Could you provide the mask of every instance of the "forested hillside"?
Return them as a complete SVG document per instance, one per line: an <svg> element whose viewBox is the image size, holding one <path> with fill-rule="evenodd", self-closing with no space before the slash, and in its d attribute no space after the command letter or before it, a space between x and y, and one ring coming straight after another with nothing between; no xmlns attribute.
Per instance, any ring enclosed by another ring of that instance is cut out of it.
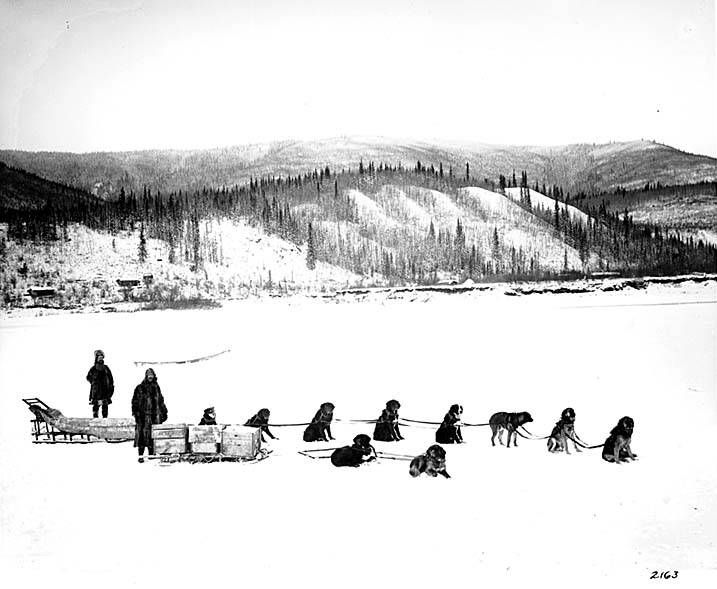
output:
<svg viewBox="0 0 717 589"><path fill-rule="evenodd" d="M0 222L7 223L2 245L2 282L6 304L16 303L25 288L39 282L61 290L68 275L67 261L57 251L71 252L78 225L105 237L96 239L113 245L100 251L107 260L118 252L114 273L143 275L155 260L161 261L160 273L169 285L173 278L191 286L191 296L227 297L243 289L269 288L283 292L308 287L316 289L355 284L432 284L443 281L544 279L567 273L586 274L607 270L631 274L660 274L715 270L715 247L700 242L681 240L650 224L635 224L631 217L612 212L606 205L575 207L576 200L560 186L542 186L523 171L519 177L499 175L495 182L473 177L469 164L458 170L418 161L410 168L360 160L357 170L336 172L327 167L299 175L251 178L246 185L165 193L144 187L140 193L121 187L117 199L108 201L56 184L47 184L51 193L66 194L63 198L42 197L42 181L19 170L7 170L17 188L12 199L1 199ZM248 264L241 250L256 249L258 257ZM261 234L278 242L263 251ZM76 275L77 260L69 263L76 278L85 281L92 277ZM158 299L169 295L155 283L153 288ZM250 229L256 237L236 244ZM289 251L292 262L278 270ZM49 260L38 266L39 250ZM101 279L110 283L121 276L105 276ZM147 244L154 244L151 256Z"/></svg>

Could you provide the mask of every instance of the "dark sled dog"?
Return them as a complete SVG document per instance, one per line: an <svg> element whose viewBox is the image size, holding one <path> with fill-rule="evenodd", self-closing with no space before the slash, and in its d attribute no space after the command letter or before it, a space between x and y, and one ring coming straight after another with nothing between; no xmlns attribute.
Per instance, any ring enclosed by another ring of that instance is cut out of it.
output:
<svg viewBox="0 0 717 589"><path fill-rule="evenodd" d="M391 400L387 402L386 407L382 412L381 416L377 420L374 432L373 439L379 441L386 441L386 442L403 440L404 439L400 432L398 422L398 411L401 405L397 400Z"/></svg>
<svg viewBox="0 0 717 589"><path fill-rule="evenodd" d="M564 451L569 454L568 440L572 440L576 452L582 451L578 444L574 426L575 422L575 411L570 407L563 410L560 420L556 423L547 442L547 447L550 452L559 452Z"/></svg>
<svg viewBox="0 0 717 589"><path fill-rule="evenodd" d="M459 443L463 443L461 428L461 418L463 411L463 406L455 404L450 407L449 411L445 416L441 424L436 432L435 439L437 443L446 444Z"/></svg>
<svg viewBox="0 0 717 589"><path fill-rule="evenodd" d="M279 439L270 432L268 426L270 415L270 410L266 408L262 408L243 425L247 426L260 428L262 434L260 434L262 442L267 442L264 438L264 432L272 439Z"/></svg>
<svg viewBox="0 0 717 589"><path fill-rule="evenodd" d="M331 402L321 403L320 408L315 415L310 424L305 430L303 434L303 439L305 442L326 441L333 440L330 427L333 417L333 412L335 407Z"/></svg>
<svg viewBox="0 0 717 589"><path fill-rule="evenodd" d="M625 462L636 459L638 456L631 451L631 439L634 429L634 421L630 416L625 416L620 419L618 423L611 431L603 446L602 453L602 458L607 461L616 463Z"/></svg>
<svg viewBox="0 0 717 589"><path fill-rule="evenodd" d="M436 444L429 447L425 453L418 456L413 459L410 464L409 472L412 477L417 477L424 472L431 477L435 477L439 474L446 478L451 478L446 469L446 452L442 447Z"/></svg>
<svg viewBox="0 0 717 589"><path fill-rule="evenodd" d="M332 464L337 467L341 467L345 466L352 467L358 467L363 463L372 461L376 459L376 452L371 443L370 437L365 434L359 434L353 440L353 445L335 449L330 458Z"/></svg>
<svg viewBox="0 0 717 589"><path fill-rule="evenodd" d="M534 421L529 412L512 413L502 412L498 412L491 416L489 422L492 432L491 443L495 447L495 438L497 433L499 442L503 446L502 437L503 429L508 431L507 447L510 447L511 435L513 438L513 445L517 447L517 429L524 424Z"/></svg>

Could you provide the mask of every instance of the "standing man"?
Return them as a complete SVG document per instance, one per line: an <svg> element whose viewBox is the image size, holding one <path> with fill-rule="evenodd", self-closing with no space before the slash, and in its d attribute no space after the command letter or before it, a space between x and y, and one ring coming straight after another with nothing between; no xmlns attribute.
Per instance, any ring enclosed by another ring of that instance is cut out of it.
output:
<svg viewBox="0 0 717 589"><path fill-rule="evenodd" d="M111 402L114 390L114 386L113 377L109 367L104 364L104 353L101 349L94 352L95 358L95 363L90 369L86 377L91 386L89 398L89 402L93 407L93 417L97 419L100 405L102 406L102 418L108 418L108 406Z"/></svg>
<svg viewBox="0 0 717 589"><path fill-rule="evenodd" d="M152 438L152 425L164 423L169 415L153 368L148 368L145 373L145 378L135 389L132 400L132 413L135 419L136 427L134 446L138 448L139 462L144 462L143 454L146 446L150 455L154 453Z"/></svg>

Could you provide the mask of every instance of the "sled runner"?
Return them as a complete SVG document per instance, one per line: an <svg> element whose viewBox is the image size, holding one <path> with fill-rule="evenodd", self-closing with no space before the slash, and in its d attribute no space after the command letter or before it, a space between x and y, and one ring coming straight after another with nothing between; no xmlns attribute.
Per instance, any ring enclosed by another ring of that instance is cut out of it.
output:
<svg viewBox="0 0 717 589"><path fill-rule="evenodd" d="M135 431L135 422L133 418L74 418L64 416L60 411L49 406L39 398L24 398L23 400L35 417L31 421L31 434L33 443L88 443L104 441L109 442L121 442L134 440Z"/></svg>
<svg viewBox="0 0 717 589"><path fill-rule="evenodd" d="M160 465L167 465L182 462L193 464L200 464L220 462L256 463L267 459L271 454L273 450L260 449L254 457L227 455L220 452L213 454L188 452L183 454L156 454L148 456L148 460L154 460L159 461Z"/></svg>

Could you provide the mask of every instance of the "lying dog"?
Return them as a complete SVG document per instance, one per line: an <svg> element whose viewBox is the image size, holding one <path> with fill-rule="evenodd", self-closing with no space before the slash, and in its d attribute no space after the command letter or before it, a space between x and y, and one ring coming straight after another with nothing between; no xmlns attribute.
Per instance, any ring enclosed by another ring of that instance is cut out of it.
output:
<svg viewBox="0 0 717 589"><path fill-rule="evenodd" d="M574 445L575 451L580 452L582 451L577 442L577 435L574 428L575 418L575 411L571 408L567 408L562 412L560 420L555 425L548 439L547 447L550 452L559 452L564 451L569 455L568 440L572 440Z"/></svg>
<svg viewBox="0 0 717 589"><path fill-rule="evenodd" d="M409 472L412 477L417 477L424 472L430 476L435 477L439 474L447 478L451 478L446 469L446 452L440 445L433 445L428 448L426 452L414 458L410 464Z"/></svg>
<svg viewBox="0 0 717 589"><path fill-rule="evenodd" d="M335 407L331 402L322 403L319 410L315 415L310 424L304 431L303 438L304 442L326 441L333 440L330 427L333 417L333 411Z"/></svg>
<svg viewBox="0 0 717 589"><path fill-rule="evenodd" d="M517 447L517 428L526 423L534 421L528 412L513 413L499 412L491 416L489 422L492 432L491 442L495 447L495 438L497 433L500 444L503 445L502 438L502 431L507 429L508 433L507 447L510 447L511 435L513 438L513 445Z"/></svg>
<svg viewBox="0 0 717 589"><path fill-rule="evenodd" d="M632 434L634 429L634 420L628 416L623 416L618 423L611 431L603 446L602 453L602 458L607 461L616 463L625 462L636 459L637 455L632 452L630 447Z"/></svg>
<svg viewBox="0 0 717 589"><path fill-rule="evenodd" d="M389 400L386 405L386 409L383 410L381 415L377 420L374 432L373 439L379 441L386 441L386 442L403 440L404 439L400 432L398 424L398 410L401 404L395 400Z"/></svg>
<svg viewBox="0 0 717 589"><path fill-rule="evenodd" d="M436 433L435 438L436 442L442 444L463 443L461 428L461 417L463 410L461 405L455 404L450 407L449 411L445 416L439 428Z"/></svg>
<svg viewBox="0 0 717 589"><path fill-rule="evenodd" d="M243 425L247 426L260 428L262 434L260 434L262 442L266 442L263 434L266 433L271 439L279 439L270 432L268 425L270 415L270 411L266 408L262 408Z"/></svg>
<svg viewBox="0 0 717 589"><path fill-rule="evenodd" d="M353 440L353 445L336 449L331 455L330 459L332 464L337 467L349 466L352 467L357 467L366 462L372 461L376 459L376 452L371 443L370 437L365 434L359 434Z"/></svg>

